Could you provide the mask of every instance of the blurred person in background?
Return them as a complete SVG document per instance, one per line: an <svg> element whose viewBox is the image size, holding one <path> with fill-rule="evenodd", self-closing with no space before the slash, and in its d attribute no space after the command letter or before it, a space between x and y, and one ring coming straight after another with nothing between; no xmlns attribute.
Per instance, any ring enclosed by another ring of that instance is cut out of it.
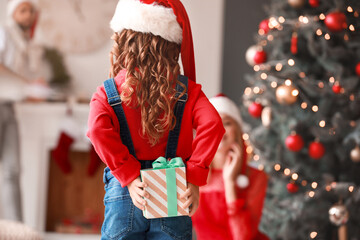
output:
<svg viewBox="0 0 360 240"><path fill-rule="evenodd" d="M267 240L270 239L258 230L258 226L261 218L263 205L266 194L267 184L267 175L262 171L260 171L247 165L247 157L246 146L242 136L242 123L239 110L234 102L222 94L209 99L220 115L226 132L221 141L214 158L210 166L210 172L207 185L200 187L200 201L198 210L192 218L196 234L198 240Z"/></svg>
<svg viewBox="0 0 360 240"><path fill-rule="evenodd" d="M19 142L19 136L14 107L15 102L25 99L37 101L44 98L44 91L46 92L45 70L43 55L43 48L36 44L33 39L37 15L37 6L34 0L9 0L7 5L6 14L6 23L0 29L0 161L2 172L0 173L1 181L1 206L2 218L11 220L22 221L20 186L20 165Z"/></svg>

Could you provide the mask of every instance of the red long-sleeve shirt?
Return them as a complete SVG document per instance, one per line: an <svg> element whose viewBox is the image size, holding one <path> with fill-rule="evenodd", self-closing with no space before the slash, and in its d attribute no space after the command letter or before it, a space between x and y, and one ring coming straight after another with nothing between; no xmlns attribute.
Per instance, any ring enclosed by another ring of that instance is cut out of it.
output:
<svg viewBox="0 0 360 240"><path fill-rule="evenodd" d="M137 159L134 158L120 139L120 128L117 117L112 108L108 103L104 87L100 86L94 94L90 104L90 110L88 124L89 129L87 134L100 158L110 169L112 173L122 186L126 186L140 175L140 165L139 160L154 160L163 155L164 157L167 143L168 131L155 146L151 146L148 141L141 133L141 116L140 109L131 108L125 104L122 104L129 127L130 133L132 138ZM201 89L201 86L190 80L188 82L188 99L185 106L178 143L177 151L177 155L183 159L189 159L186 163L187 177L187 181L199 186L205 185L209 169L209 165L214 157L215 153L225 131L220 117ZM118 90L121 92L121 85L124 84L126 71L122 69L115 79ZM196 129L196 137L193 139L193 129Z"/></svg>
<svg viewBox="0 0 360 240"><path fill-rule="evenodd" d="M222 174L222 170L218 170L212 169L209 184L200 188L200 202L199 207L195 214L192 218L198 240L268 240L269 238L257 230L261 218L264 199L266 194L267 182L267 175L263 172L247 166L249 175L248 175L250 183L246 189L238 189L238 199L231 203L226 203L224 185Z"/></svg>

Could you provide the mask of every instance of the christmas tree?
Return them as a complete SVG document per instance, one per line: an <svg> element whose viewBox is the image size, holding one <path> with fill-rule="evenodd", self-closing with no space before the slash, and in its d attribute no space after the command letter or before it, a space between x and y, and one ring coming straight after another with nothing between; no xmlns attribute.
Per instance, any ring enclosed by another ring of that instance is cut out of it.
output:
<svg viewBox="0 0 360 240"><path fill-rule="evenodd" d="M243 97L242 115L249 128L243 137L251 143L247 151L253 153L253 157L259 169L263 169L268 173L270 180L261 223L261 230L268 234L271 239L301 240L308 239L321 239L325 240L340 239L360 240L360 78L360 0L272 0L266 8L269 17L260 23L255 45L250 46L246 54L246 60L254 69L254 73L246 77L249 85L245 90Z"/></svg>

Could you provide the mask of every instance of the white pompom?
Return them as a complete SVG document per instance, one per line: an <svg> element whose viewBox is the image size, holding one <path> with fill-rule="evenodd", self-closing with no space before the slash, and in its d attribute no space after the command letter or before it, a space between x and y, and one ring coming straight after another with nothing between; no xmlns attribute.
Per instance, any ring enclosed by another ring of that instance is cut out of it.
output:
<svg viewBox="0 0 360 240"><path fill-rule="evenodd" d="M249 178L245 175L239 175L236 180L236 183L238 187L243 189L248 187L249 185Z"/></svg>

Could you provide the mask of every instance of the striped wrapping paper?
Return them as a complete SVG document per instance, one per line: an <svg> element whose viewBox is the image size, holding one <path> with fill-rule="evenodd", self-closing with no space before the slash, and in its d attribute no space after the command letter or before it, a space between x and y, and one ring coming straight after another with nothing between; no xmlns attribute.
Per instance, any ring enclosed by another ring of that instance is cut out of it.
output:
<svg viewBox="0 0 360 240"><path fill-rule="evenodd" d="M150 196L147 200L147 204L143 213L144 217L148 219L157 218L178 216L189 215L189 209L181 208L185 200L180 199L180 196L187 188L186 176L185 167L177 167L170 169L153 169L141 170L141 177L143 182L147 183L148 187L146 189ZM175 195L176 193L176 198L175 205L177 201L177 210L173 211L169 210L168 193ZM176 181L176 192L169 192L168 185L169 183L166 181ZM175 171L176 175L176 179L169 179L169 172L167 177L167 171L171 171L171 170Z"/></svg>

